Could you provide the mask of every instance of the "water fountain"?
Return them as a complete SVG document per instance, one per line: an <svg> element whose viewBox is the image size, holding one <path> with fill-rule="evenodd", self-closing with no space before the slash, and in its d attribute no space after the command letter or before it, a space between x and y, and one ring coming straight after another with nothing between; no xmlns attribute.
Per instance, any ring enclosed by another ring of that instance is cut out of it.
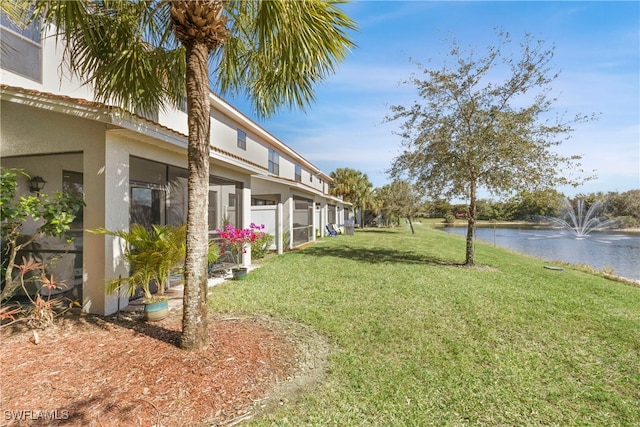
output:
<svg viewBox="0 0 640 427"><path fill-rule="evenodd" d="M591 231L602 230L613 227L618 222L615 220L605 220L597 216L603 207L602 201L596 201L587 209L584 199L577 200L575 209L568 199L564 199L564 204L559 217L543 217L552 224L572 233L575 238L580 239L587 237Z"/></svg>
<svg viewBox="0 0 640 427"><path fill-rule="evenodd" d="M604 202L596 202L590 205L583 200L576 200L575 207L566 199L563 208L557 217L539 217L537 226L494 227L477 227L476 234L478 239L547 260L576 264L586 264L603 271L633 280L640 280L640 270L638 264L638 256L640 249L640 234L627 233L620 230L610 231L619 222L604 218ZM463 228L445 228L445 230L465 236L467 230ZM554 269L561 269L561 267L550 267Z"/></svg>

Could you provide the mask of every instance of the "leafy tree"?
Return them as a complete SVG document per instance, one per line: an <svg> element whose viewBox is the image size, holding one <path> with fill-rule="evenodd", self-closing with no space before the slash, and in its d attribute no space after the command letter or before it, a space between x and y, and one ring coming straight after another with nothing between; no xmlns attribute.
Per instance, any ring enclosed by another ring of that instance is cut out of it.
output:
<svg viewBox="0 0 640 427"><path fill-rule="evenodd" d="M323 80L345 56L352 43L345 31L355 29L355 23L336 6L337 1L313 1L205 0L140 1L94 0L70 1L35 0L34 19L43 18L45 23L53 25L66 42L65 55L71 70L94 89L97 100L118 105L129 111L153 112L168 101L176 105L186 97L188 109L188 200L183 328L181 346L186 349L204 348L208 345L207 324L207 285L209 148L210 143L209 62L214 64L215 83L222 94L243 93L253 100L254 109L262 116L272 115L280 105L303 108L314 100L314 84Z"/></svg>
<svg viewBox="0 0 640 427"><path fill-rule="evenodd" d="M492 219L488 216L490 215L491 205L491 201L486 199L478 199L476 203L476 207L478 218L479 219Z"/></svg>
<svg viewBox="0 0 640 427"><path fill-rule="evenodd" d="M372 185L369 180L367 175L354 169L348 168L339 168L329 174L334 181L334 185L330 189L330 194L337 196L342 196L344 200L354 205L354 208L359 208L361 215L361 226L364 226L364 213L373 197L372 192Z"/></svg>
<svg viewBox="0 0 640 427"><path fill-rule="evenodd" d="M23 172L18 170L1 168L0 173L0 201L1 223L1 236L3 241L2 262L2 276L5 284L0 294L0 301L4 301L14 295L20 284L14 280L14 271L16 267L16 258L19 252L25 249L39 237L43 235L54 237L63 236L65 232L69 231L76 214L83 207L83 201L71 195L57 192L52 195L41 193L35 195L17 196L18 176L29 177ZM29 220L36 222L36 229L30 234L24 234L24 225Z"/></svg>
<svg viewBox="0 0 640 427"><path fill-rule="evenodd" d="M568 120L550 115L555 99L550 97L550 85L557 76L549 67L554 50L527 35L521 45L519 57L507 53L507 46L512 42L508 34L499 33L500 44L489 47L485 56L479 56L473 51L467 54L454 41L447 57L453 60L453 67L446 64L440 69L430 69L417 64L423 75L413 77L406 82L415 86L422 101L406 107L400 105L392 106L387 121L403 120L399 133L403 139L403 151L393 162L390 171L393 177L405 177L416 184L433 197L462 198L468 201L468 220L465 265L474 265L474 238L477 213L476 203L478 189L482 187L499 196L507 196L525 190L531 191L580 182L579 156L564 157L552 151L572 131L571 124L589 119L582 115ZM502 81L497 80L500 75L508 76Z"/></svg>
<svg viewBox="0 0 640 427"><path fill-rule="evenodd" d="M484 219L500 221L511 221L517 218L515 213L517 208L516 204L511 201L498 201L496 202L492 202L486 206L486 209L484 213Z"/></svg>
<svg viewBox="0 0 640 427"><path fill-rule="evenodd" d="M380 192L380 195L383 202L382 210L392 216L396 216L398 219L405 218L409 221L412 233L416 233L413 227L412 219L422 211L421 199L415 190L408 182L400 180L395 180L390 184L383 186Z"/></svg>
<svg viewBox="0 0 640 427"><path fill-rule="evenodd" d="M634 219L636 225L640 223L640 189L635 190L630 190L620 194L618 197L613 198L613 204L615 208L615 214L618 216L626 216Z"/></svg>
<svg viewBox="0 0 640 427"><path fill-rule="evenodd" d="M373 196L377 209L377 213L381 216L383 225L390 226L396 219L399 225L399 218L393 215L392 209L389 209L390 201L392 197L390 185L385 185L382 187L373 189Z"/></svg>
<svg viewBox="0 0 640 427"><path fill-rule="evenodd" d="M588 205L598 202L603 202L602 215L610 219L617 219L619 226L626 227L636 227L640 222L640 190L630 190L623 193L613 192L609 192L605 194L601 192L586 194L581 194L575 197L571 202L575 205L579 199L585 200Z"/></svg>
<svg viewBox="0 0 640 427"><path fill-rule="evenodd" d="M367 207L367 211L372 217L378 219L379 217L382 221L382 224L388 224L388 218L385 218L383 210L383 202L379 195L380 188L375 188L370 191L368 199Z"/></svg>
<svg viewBox="0 0 640 427"><path fill-rule="evenodd" d="M538 216L554 216L558 214L560 210L564 196L553 188L548 190L530 191L525 191L517 195L512 201L515 206L515 210L514 214L515 218L524 220L531 219Z"/></svg>
<svg viewBox="0 0 640 427"><path fill-rule="evenodd" d="M451 214L453 207L449 201L445 199L441 198L437 198L430 202L429 203L429 210L432 217L440 218L444 218L447 214Z"/></svg>

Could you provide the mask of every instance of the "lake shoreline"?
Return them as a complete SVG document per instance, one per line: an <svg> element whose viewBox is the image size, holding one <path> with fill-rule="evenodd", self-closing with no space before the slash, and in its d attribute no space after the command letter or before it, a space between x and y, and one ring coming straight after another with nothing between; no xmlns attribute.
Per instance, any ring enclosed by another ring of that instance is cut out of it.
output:
<svg viewBox="0 0 640 427"><path fill-rule="evenodd" d="M525 221L494 221L478 220L476 223L476 227L488 228L493 227L507 227L514 228L518 227L539 228L549 229L554 228L561 229L561 227L554 226L549 223L545 224L545 223ZM437 222L431 222L428 224L437 227L467 227L467 220L457 220L453 223ZM627 233L640 234L640 228L610 228L605 231L609 231ZM597 232L599 230L593 230Z"/></svg>
<svg viewBox="0 0 640 427"><path fill-rule="evenodd" d="M586 264L592 267L601 273L630 280L637 286L637 282L640 278L640 274L632 254L637 253L640 247L640 233L624 231L620 229L592 232L589 238L574 238L571 233L563 229L537 226L532 228L532 223L523 222L516 224L512 223L480 225L476 228L476 239L551 262L558 262L576 265ZM447 226L439 224L433 228L465 237L467 228L461 223Z"/></svg>

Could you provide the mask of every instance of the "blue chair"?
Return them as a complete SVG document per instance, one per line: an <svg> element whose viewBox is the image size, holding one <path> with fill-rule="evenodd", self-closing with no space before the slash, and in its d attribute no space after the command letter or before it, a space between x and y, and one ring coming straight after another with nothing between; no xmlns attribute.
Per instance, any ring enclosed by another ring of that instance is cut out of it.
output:
<svg viewBox="0 0 640 427"><path fill-rule="evenodd" d="M327 231L328 232L330 237L337 236L338 236L338 232L333 229L327 225L325 227Z"/></svg>

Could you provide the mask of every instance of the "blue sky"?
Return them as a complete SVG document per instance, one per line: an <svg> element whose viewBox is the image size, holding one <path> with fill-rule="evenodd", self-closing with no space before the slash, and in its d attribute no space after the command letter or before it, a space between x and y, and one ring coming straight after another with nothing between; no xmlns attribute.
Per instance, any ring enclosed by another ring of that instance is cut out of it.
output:
<svg viewBox="0 0 640 427"><path fill-rule="evenodd" d="M386 172L400 148L400 138L392 132L400 126L400 122L384 123L384 118L390 111L390 105L408 105L417 98L414 86L399 84L419 70L408 58L440 69L453 37L464 47L470 47L482 55L488 46L497 44L496 27L503 28L518 42L527 33L556 47L552 67L561 73L552 85L556 111L571 116L579 113L600 115L597 121L576 125L570 139L557 148L564 155L583 155L582 164L586 171L596 170L597 179L577 188L560 188L567 196L598 191L624 191L640 188L640 3L636 1L620 2L564 2L361 1L347 4L342 7L358 23L359 31L352 35L357 46L329 79L317 87L317 101L304 112L283 111L267 120L259 120L253 116L248 103L240 99L228 98L230 102L274 135L327 173L341 167L349 167L367 174L375 188L391 182Z"/></svg>

